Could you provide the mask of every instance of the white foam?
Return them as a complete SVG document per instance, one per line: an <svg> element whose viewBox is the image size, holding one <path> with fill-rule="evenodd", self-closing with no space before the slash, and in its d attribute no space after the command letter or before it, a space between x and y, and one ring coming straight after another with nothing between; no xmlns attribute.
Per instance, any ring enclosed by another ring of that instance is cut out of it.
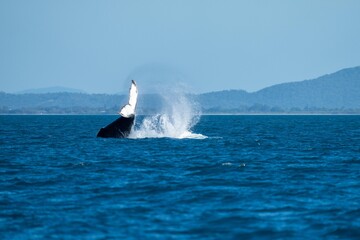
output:
<svg viewBox="0 0 360 240"><path fill-rule="evenodd" d="M129 136L131 138L166 138L189 139L203 139L208 137L201 134L193 133L190 129L197 124L200 118L200 111L199 111L196 103L190 101L185 95L177 92L172 91L162 96L164 100L165 106L161 113L144 118L139 126L136 126Z"/></svg>

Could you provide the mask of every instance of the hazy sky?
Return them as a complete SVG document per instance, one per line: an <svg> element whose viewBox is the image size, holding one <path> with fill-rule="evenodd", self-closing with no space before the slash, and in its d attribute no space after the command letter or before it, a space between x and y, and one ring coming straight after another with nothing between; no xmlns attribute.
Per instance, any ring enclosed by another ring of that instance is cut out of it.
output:
<svg viewBox="0 0 360 240"><path fill-rule="evenodd" d="M313 78L345 68L360 65L360 1L356 0L250 0L246 1L236 0L150 0L136 1L106 0L98 1L84 0L0 0L0 91L14 92L26 89L59 86L82 89L90 93L110 93L121 92L124 86L130 85L129 79L136 78L139 88L148 89L160 82L183 82L194 92L203 92L227 89L241 89L253 91L278 83L296 81Z"/></svg>

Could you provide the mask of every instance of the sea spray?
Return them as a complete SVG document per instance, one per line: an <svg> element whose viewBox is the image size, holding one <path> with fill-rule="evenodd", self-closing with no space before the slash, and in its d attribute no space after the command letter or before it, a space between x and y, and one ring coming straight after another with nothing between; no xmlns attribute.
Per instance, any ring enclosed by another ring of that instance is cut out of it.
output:
<svg viewBox="0 0 360 240"><path fill-rule="evenodd" d="M135 126L134 130L130 136L130 138L160 138L164 137L175 138L191 138L202 139L207 137L205 135L192 133L191 130L198 122L201 114L199 106L194 99L192 99L190 95L187 95L182 91L174 87L173 89L162 94L161 95L163 102L163 108L161 112L144 118L139 126Z"/></svg>

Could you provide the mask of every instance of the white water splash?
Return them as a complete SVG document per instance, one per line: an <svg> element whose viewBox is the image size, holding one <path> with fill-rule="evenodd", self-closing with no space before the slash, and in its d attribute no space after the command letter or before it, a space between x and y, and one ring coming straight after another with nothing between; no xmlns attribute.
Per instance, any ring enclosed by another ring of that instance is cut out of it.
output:
<svg viewBox="0 0 360 240"><path fill-rule="evenodd" d="M162 96L165 104L164 109L161 113L144 118L139 126L136 126L129 137L132 138L165 138L163 137L183 139L185 138L196 139L203 139L208 137L201 134L198 134L191 132L191 128L197 124L200 119L200 112L197 104L189 100L185 95L178 92L174 93L173 91L170 93Z"/></svg>

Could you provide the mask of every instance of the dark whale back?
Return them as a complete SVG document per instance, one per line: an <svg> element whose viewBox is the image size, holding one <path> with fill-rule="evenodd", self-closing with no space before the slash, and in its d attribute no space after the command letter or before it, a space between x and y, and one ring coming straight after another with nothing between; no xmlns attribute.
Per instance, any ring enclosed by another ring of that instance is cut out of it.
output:
<svg viewBox="0 0 360 240"><path fill-rule="evenodd" d="M97 135L97 137L108 138L127 138L130 133L132 127L134 123L134 116L133 116L126 118L121 116L116 120L105 127L100 129Z"/></svg>

